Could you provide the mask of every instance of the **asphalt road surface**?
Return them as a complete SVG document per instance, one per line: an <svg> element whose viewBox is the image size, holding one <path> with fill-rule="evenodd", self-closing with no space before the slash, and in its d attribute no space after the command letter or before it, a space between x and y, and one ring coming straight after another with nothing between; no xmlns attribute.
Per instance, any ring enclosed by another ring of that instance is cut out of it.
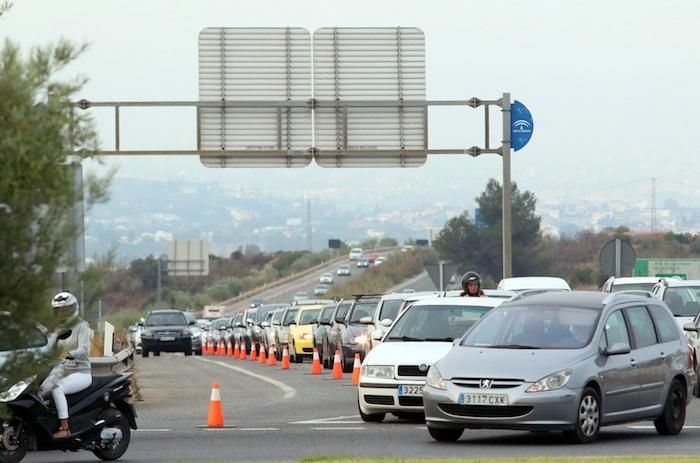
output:
<svg viewBox="0 0 700 463"><path fill-rule="evenodd" d="M294 365L290 371L226 357L185 357L180 354L163 354L157 358L137 359L138 382L144 400L136 403L139 430L133 433L130 447L122 461L135 462L192 461L275 461L296 460L313 455L334 455L410 457L487 457L545 455L553 456L576 455L608 455L697 454L700 447L700 400L691 401L684 431L679 436L665 437L657 435L651 422L603 428L598 442L590 445L574 445L563 443L561 433L537 433L491 430L466 430L457 443L438 443L431 439L423 423L399 420L389 414L383 423L364 423L359 418L356 402L356 388L350 385L350 374L342 380L331 380L327 369L321 376L310 375L310 363ZM213 381L220 382L225 424L233 428L213 430L197 428L206 423L211 387ZM29 454L25 462L68 462L97 461L91 453L36 452Z"/></svg>

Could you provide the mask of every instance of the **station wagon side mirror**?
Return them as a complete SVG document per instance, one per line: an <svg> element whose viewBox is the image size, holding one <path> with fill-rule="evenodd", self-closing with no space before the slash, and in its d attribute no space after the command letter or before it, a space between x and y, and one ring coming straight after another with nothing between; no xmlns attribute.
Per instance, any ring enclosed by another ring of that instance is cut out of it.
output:
<svg viewBox="0 0 700 463"><path fill-rule="evenodd" d="M144 325L144 323L142 322L138 322L137 325L141 327L145 326Z"/></svg>
<svg viewBox="0 0 700 463"><path fill-rule="evenodd" d="M453 340L452 343L453 346L458 346L460 344L461 338L457 338Z"/></svg>
<svg viewBox="0 0 700 463"><path fill-rule="evenodd" d="M380 324L385 327L390 327L393 322L393 320L389 318L384 318L386 319L381 320Z"/></svg>
<svg viewBox="0 0 700 463"><path fill-rule="evenodd" d="M630 353L631 349L629 343L619 342L612 345L608 347L603 350L603 354L609 356L614 355L618 355Z"/></svg>
<svg viewBox="0 0 700 463"><path fill-rule="evenodd" d="M698 328L697 327L694 323L690 322L683 324L683 329L684 331L695 332L697 333L698 332Z"/></svg>
<svg viewBox="0 0 700 463"><path fill-rule="evenodd" d="M277 326L281 326L281 322L278 320L274 320L273 319L272 324Z"/></svg>
<svg viewBox="0 0 700 463"><path fill-rule="evenodd" d="M383 330L374 330L371 335L371 339L377 341L381 341L385 334Z"/></svg>
<svg viewBox="0 0 700 463"><path fill-rule="evenodd" d="M372 317L367 316L365 317L360 318L359 322L362 324L372 324Z"/></svg>
<svg viewBox="0 0 700 463"><path fill-rule="evenodd" d="M188 322L188 326L193 326L197 323L193 320L191 320Z"/></svg>
<svg viewBox="0 0 700 463"><path fill-rule="evenodd" d="M294 320L293 320L289 322L288 325L295 325L298 323Z"/></svg>

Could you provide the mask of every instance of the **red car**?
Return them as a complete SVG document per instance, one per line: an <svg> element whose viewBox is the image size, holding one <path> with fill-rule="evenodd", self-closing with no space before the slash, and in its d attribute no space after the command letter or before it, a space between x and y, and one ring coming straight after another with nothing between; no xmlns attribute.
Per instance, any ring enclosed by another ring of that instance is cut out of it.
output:
<svg viewBox="0 0 700 463"><path fill-rule="evenodd" d="M376 260L379 256L375 254L371 254L367 256L367 259L370 265L372 265L374 264Z"/></svg>

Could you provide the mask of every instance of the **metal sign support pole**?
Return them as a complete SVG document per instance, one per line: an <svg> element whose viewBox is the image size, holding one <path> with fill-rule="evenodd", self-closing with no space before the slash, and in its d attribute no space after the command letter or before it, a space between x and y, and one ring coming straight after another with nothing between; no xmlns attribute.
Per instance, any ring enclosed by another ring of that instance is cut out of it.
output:
<svg viewBox="0 0 700 463"><path fill-rule="evenodd" d="M511 175L511 106L510 93L504 93L502 99L503 129L502 154L503 181L502 194L502 233L503 255L503 278L507 278L512 277L512 241L511 206L512 202Z"/></svg>

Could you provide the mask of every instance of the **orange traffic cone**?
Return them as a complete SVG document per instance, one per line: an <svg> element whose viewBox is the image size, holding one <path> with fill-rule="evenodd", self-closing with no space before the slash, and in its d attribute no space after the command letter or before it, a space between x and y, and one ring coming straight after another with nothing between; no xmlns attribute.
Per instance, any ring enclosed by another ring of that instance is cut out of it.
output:
<svg viewBox="0 0 700 463"><path fill-rule="evenodd" d="M229 356L233 356L233 352L232 345L229 341L229 343L227 343L227 348L226 355Z"/></svg>
<svg viewBox="0 0 700 463"><path fill-rule="evenodd" d="M270 366L275 366L276 364L276 349L274 345L270 346L270 352L268 358L267 365Z"/></svg>
<svg viewBox="0 0 700 463"><path fill-rule="evenodd" d="M240 360L246 360L246 355L247 357L246 350L246 345L245 341L242 341L240 351Z"/></svg>
<svg viewBox="0 0 700 463"><path fill-rule="evenodd" d="M332 374L332 379L342 379L343 377L343 372L341 364L340 355L340 351L336 349L335 353L333 369Z"/></svg>
<svg viewBox="0 0 700 463"><path fill-rule="evenodd" d="M263 364L265 364L267 361L264 346L261 345L260 348L260 352L259 356L258 363Z"/></svg>
<svg viewBox="0 0 700 463"><path fill-rule="evenodd" d="M283 349L281 367L281 369L290 369L290 365L288 349L286 346Z"/></svg>
<svg viewBox="0 0 700 463"><path fill-rule="evenodd" d="M352 383L353 385L357 385L359 384L360 372L361 368L360 355L359 353L356 353L354 359L352 378Z"/></svg>
<svg viewBox="0 0 700 463"><path fill-rule="evenodd" d="M251 344L251 350L250 357L250 361L257 361L257 355L256 346L253 344Z"/></svg>
<svg viewBox="0 0 700 463"><path fill-rule="evenodd" d="M233 352L232 356L237 359L240 355L240 349L238 341L235 341L234 349Z"/></svg>
<svg viewBox="0 0 700 463"><path fill-rule="evenodd" d="M207 427L224 427L224 421L223 410L220 393L219 384L215 382L212 384L212 388L207 421Z"/></svg>
<svg viewBox="0 0 700 463"><path fill-rule="evenodd" d="M316 375L321 374L321 366L319 358L318 350L314 346L313 351L313 356L311 372L312 375Z"/></svg>
<svg viewBox="0 0 700 463"><path fill-rule="evenodd" d="M214 355L215 352L213 340L210 339L208 345L208 355Z"/></svg>
<svg viewBox="0 0 700 463"><path fill-rule="evenodd" d="M217 354L220 356L225 356L226 352L226 349L225 344L223 340L220 340L219 342Z"/></svg>

